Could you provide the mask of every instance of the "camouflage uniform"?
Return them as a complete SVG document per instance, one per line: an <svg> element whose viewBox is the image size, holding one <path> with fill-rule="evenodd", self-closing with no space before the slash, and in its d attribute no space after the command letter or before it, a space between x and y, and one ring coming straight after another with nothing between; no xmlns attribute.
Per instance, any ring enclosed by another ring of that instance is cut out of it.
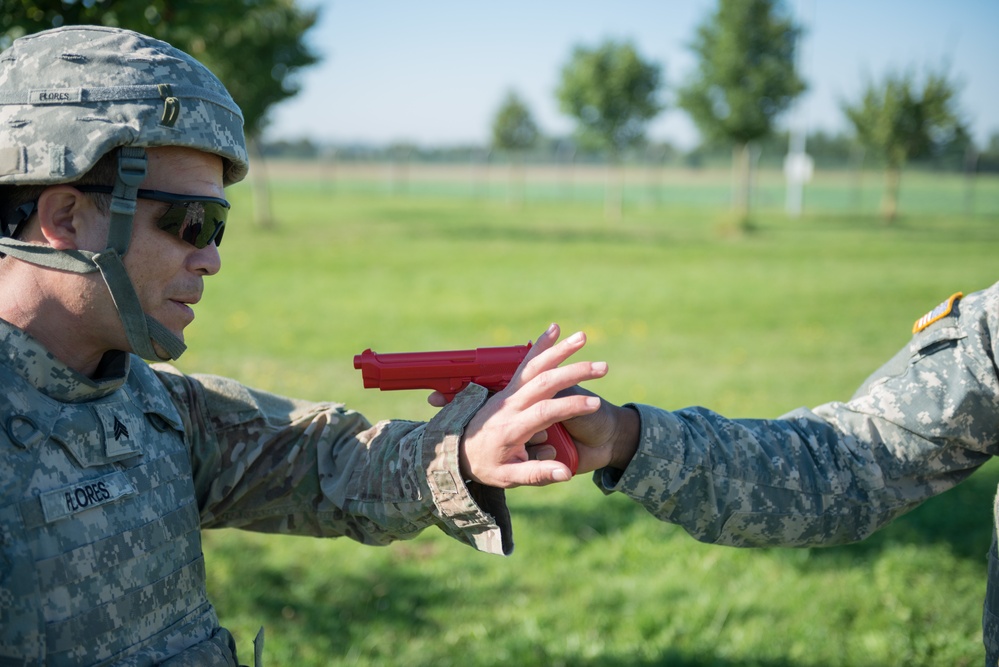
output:
<svg viewBox="0 0 999 667"><path fill-rule="evenodd" d="M486 399L483 388L472 386L429 423L392 421L371 426L362 416L337 404L313 403L278 397L215 376L187 376L166 365L148 366L135 356L112 355L106 376L92 380L72 372L23 331L0 321L0 378L4 385L4 429L0 440L0 665L157 664L177 654L171 665L234 665L233 640L220 625L207 598L199 528L231 526L261 531L333 537L346 536L370 545L410 538L432 525L484 552L507 553L511 550L509 517L500 490L475 486L478 503L461 479L457 461L458 441L465 424Z"/></svg>
<svg viewBox="0 0 999 667"><path fill-rule="evenodd" d="M999 379L995 361L999 356L999 284L961 299L957 294L918 322L911 342L865 382L849 402L832 402L811 410L799 409L775 420L732 420L698 407L673 412L637 405L643 427L638 452L626 470L598 470L594 479L606 492L625 492L658 518L680 525L699 541L736 546L818 546L861 540L925 500L957 485L999 451ZM994 593L997 582L995 540L990 553L989 590L983 625L990 666L999 658L999 625Z"/></svg>
<svg viewBox="0 0 999 667"><path fill-rule="evenodd" d="M0 665L168 664L173 667L235 664L235 647L206 597L200 529L223 526L316 536L347 536L370 545L410 538L431 525L482 551L507 554L513 547L503 491L463 483L458 464L458 446L464 426L486 400L486 389L472 385L428 423L389 421L372 427L363 417L336 404L318 404L278 397L214 376L185 376L169 366L148 366L138 357L115 351L105 355L94 377L83 377L51 355L35 338L0 320L0 561ZM117 153L117 175L111 194L107 248L99 253L20 241L18 230L31 218L33 202L18 206L13 220L0 220L0 252L41 267L84 274L100 272L118 311L132 350L147 359L175 359L185 350L181 339L145 312L122 262L130 243L135 208L146 173L146 148L184 146L222 157L225 186L242 179L248 171L240 111L220 82L200 63L170 45L130 31L94 26L71 26L23 37L0 55L0 185L46 185L77 182L105 154Z"/></svg>

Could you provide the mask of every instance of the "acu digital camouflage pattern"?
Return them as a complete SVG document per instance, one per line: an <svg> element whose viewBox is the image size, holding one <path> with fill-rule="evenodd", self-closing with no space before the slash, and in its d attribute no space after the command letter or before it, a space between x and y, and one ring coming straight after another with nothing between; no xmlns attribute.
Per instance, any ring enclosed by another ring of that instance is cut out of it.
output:
<svg viewBox="0 0 999 667"><path fill-rule="evenodd" d="M999 354L999 284L958 301L950 313L914 335L908 345L866 381L849 402L832 402L811 410L799 409L775 420L728 419L699 407L672 412L638 405L643 428L638 453L625 471L598 470L594 479L606 492L619 491L633 498L659 519L678 524L700 541L736 546L820 546L860 540L927 499L954 487L999 451L999 383L995 361ZM983 625L990 666L999 658L999 621L987 608Z"/></svg>
<svg viewBox="0 0 999 667"><path fill-rule="evenodd" d="M509 521L501 492L476 504L458 473L457 444L465 424L486 399L481 387L464 393L430 423L386 422L373 427L359 415L338 405L309 403L258 392L221 378L184 376L169 366L152 367L121 353L111 354L105 375L95 381L74 373L25 333L0 320L0 398L5 426L0 438L0 665L170 665L174 667L236 664L235 645L206 597L200 529L228 526L274 532L349 537L371 545L409 538L432 525L481 550L503 553L512 548Z"/></svg>
<svg viewBox="0 0 999 667"><path fill-rule="evenodd" d="M0 55L0 184L46 184L72 181L86 172L106 153L119 146L185 146L220 155L226 162L225 185L241 180L248 171L241 112L219 80L194 58L159 40L126 30L96 26L69 26L21 37Z"/></svg>

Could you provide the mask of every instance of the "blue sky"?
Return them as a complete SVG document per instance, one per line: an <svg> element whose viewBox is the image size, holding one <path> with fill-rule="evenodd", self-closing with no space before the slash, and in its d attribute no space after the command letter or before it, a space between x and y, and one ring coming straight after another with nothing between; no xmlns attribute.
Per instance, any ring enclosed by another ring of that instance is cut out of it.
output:
<svg viewBox="0 0 999 667"><path fill-rule="evenodd" d="M317 141L385 143L403 140L425 146L488 142L492 120L507 91L513 90L525 100L545 134L568 135L574 123L559 111L554 92L574 45L594 46L609 38L632 41L644 57L660 64L667 86L664 100L671 102L671 89L686 78L696 64L687 47L698 24L713 10L716 0L548 0L488 2L449 0L307 0L303 5L323 7L320 22L308 38L324 61L301 75L302 93L275 109L267 137L291 139L307 136ZM943 66L962 86L958 103L978 143L999 132L999 0L788 0L788 6L807 30L802 53L802 68L811 88L784 124L800 118L809 129L845 130L840 101L856 99L867 79L880 80L887 71L910 70L917 74ZM672 105L649 126L649 135L688 149L697 143L697 132L686 114Z"/></svg>

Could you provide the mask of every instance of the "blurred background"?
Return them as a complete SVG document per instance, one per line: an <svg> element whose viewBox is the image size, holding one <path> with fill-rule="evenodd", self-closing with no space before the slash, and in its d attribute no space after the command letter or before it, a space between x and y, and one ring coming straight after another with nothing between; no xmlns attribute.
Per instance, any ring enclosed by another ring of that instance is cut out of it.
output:
<svg viewBox="0 0 999 667"><path fill-rule="evenodd" d="M519 198L527 168L540 165L570 169L606 165L695 170L714 167L733 168L729 201L742 218L752 203L755 170L776 170L786 179L785 208L795 216L809 204L804 192L818 170L885 173L881 214L895 216L899 173L906 167L970 174L999 172L999 94L992 69L999 53L992 31L999 22L999 6L989 0L962 0L954 3L844 0L833 5L812 0L721 5L711 0L676 3L509 2L498 8L446 0L428 3L292 0L223 0L211 3L158 0L146 2L6 0L0 18L0 45L25 32L71 23L105 23L130 27L161 37L204 60L222 78L242 106L256 155L325 165L328 177L371 174L351 166L396 165L378 174L393 181L421 180L423 165L452 165L447 178L479 183L499 166L514 165L507 196ZM617 211L622 179L601 174L610 198L608 213Z"/></svg>
<svg viewBox="0 0 999 667"><path fill-rule="evenodd" d="M276 109L265 136L271 141L307 141L338 147L408 144L425 149L448 147L489 148L494 119L508 93L515 93L532 113L543 139L556 143L571 138L575 126L572 116L560 110L557 94L562 72L577 46L595 47L609 40L630 42L645 60L661 67L663 110L648 121L648 142L669 145L681 159L704 143L693 120L676 103L676 90L697 73L697 56L689 49L698 28L717 7L713 0L664 3L629 1L614 3L557 1L542 3L511 1L498 7L448 1L427 3L302 2L301 7L321 7L319 20L306 39L324 59L301 73L302 93ZM847 0L833 4L807 0L791 0L782 7L801 29L796 68L809 87L796 99L777 129L786 131L792 122L829 138L849 139L852 130L840 107L859 98L866 85L893 72L919 75L943 69L960 88L959 102L972 139L982 150L999 130L999 97L992 68L999 57L999 46L990 34L999 21L999 11L994 2L969 0L955 3Z"/></svg>

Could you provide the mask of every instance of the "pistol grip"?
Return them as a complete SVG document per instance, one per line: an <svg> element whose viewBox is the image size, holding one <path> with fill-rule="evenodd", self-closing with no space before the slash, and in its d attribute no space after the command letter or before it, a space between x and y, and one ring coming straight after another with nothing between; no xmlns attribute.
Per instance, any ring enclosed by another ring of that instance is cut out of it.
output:
<svg viewBox="0 0 999 667"><path fill-rule="evenodd" d="M570 470L573 475L575 475L578 467L578 454L575 443L564 427L561 423L556 423L546 430L548 438L546 443L555 447L556 453L556 460L566 465Z"/></svg>

